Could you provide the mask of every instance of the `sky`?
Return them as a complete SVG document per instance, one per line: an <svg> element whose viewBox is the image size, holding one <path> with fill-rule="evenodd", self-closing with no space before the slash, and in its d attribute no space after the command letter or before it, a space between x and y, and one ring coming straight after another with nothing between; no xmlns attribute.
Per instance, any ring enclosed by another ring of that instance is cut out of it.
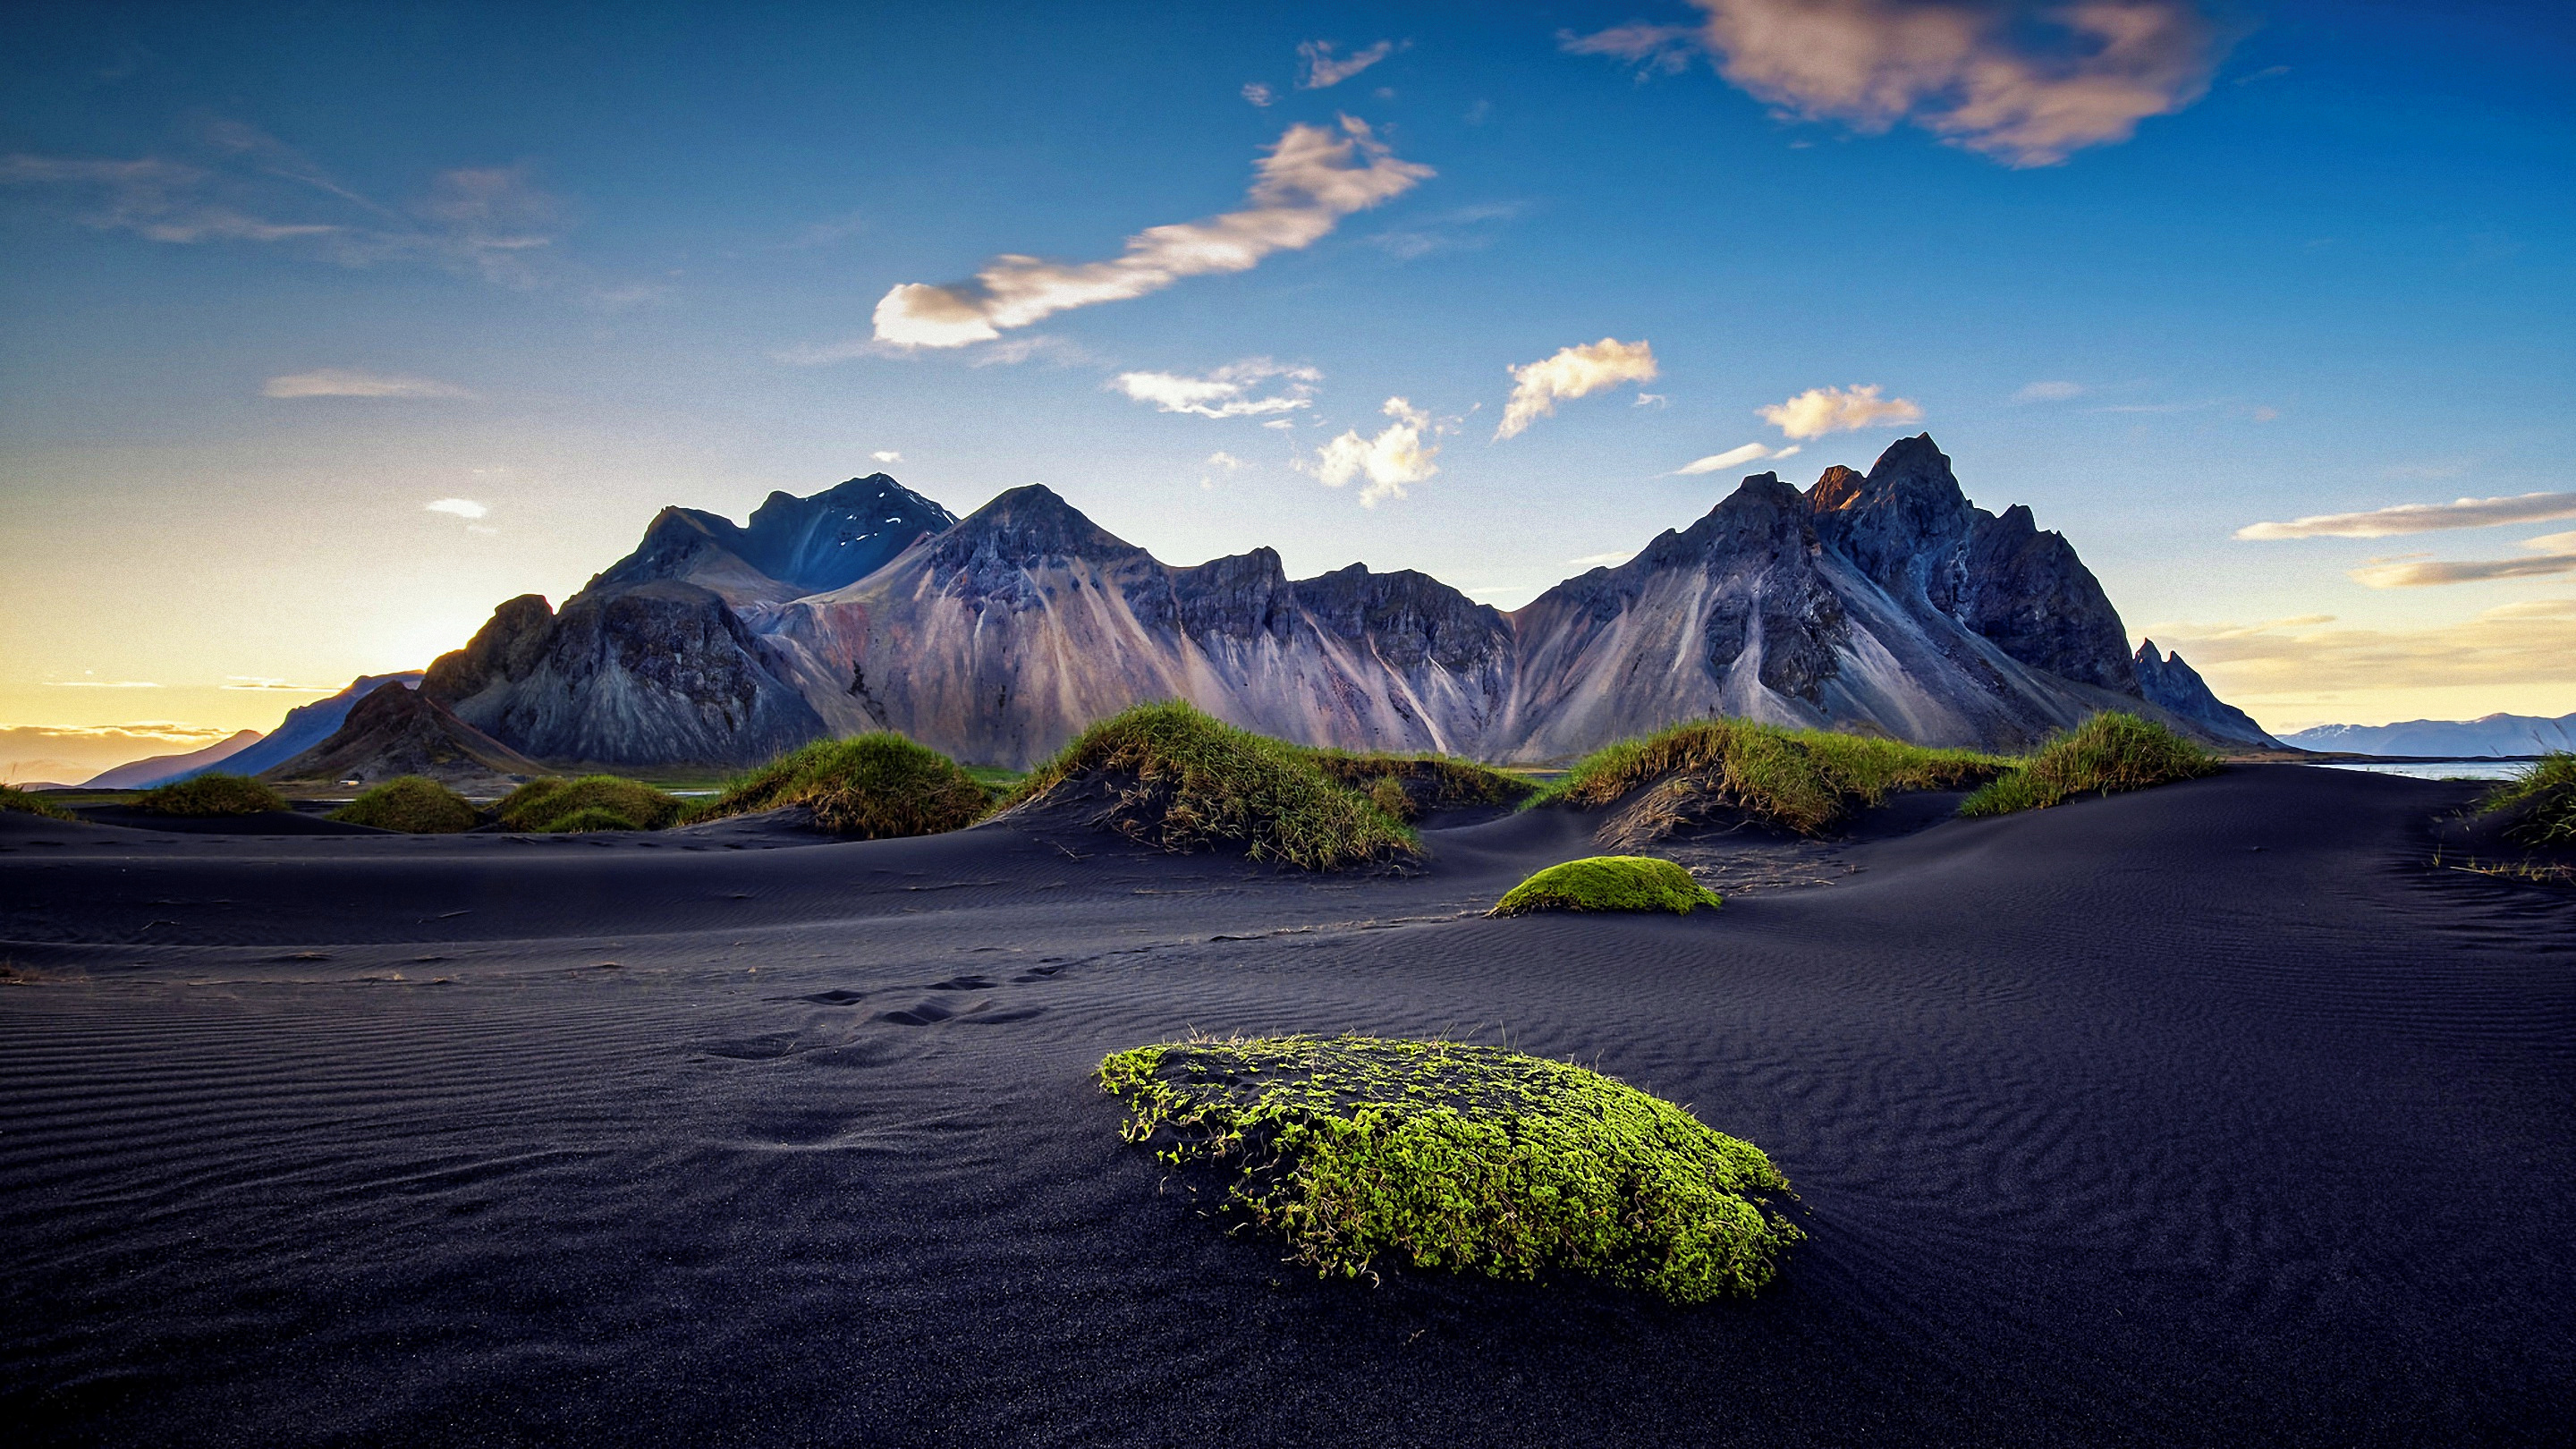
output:
<svg viewBox="0 0 2576 1449"><path fill-rule="evenodd" d="M1270 544L1299 577L1348 564L1422 569L1506 610L1701 515L1753 471L1798 484L1928 429L1980 506L2023 503L2077 545L2137 639L2177 649L2266 726L2576 712L2576 23L2560 4L2224 4L2209 0L1642 0L1605 6L8 6L0 85L0 775L48 779L206 742L373 673L424 666L520 592L567 598L674 502L729 514L881 469L960 514L1033 481L1176 565Z"/></svg>

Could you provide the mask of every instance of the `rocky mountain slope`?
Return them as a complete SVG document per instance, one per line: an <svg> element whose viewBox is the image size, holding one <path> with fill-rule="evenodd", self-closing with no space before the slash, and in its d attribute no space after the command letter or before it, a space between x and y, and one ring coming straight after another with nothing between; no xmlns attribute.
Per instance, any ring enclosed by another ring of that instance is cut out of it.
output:
<svg viewBox="0 0 2576 1449"><path fill-rule="evenodd" d="M282 783L375 783L405 775L425 775L468 793L496 795L545 771L543 766L472 728L435 701L398 681L383 684L351 707L338 730L309 750L265 772L262 777Z"/></svg>
<svg viewBox="0 0 2576 1449"><path fill-rule="evenodd" d="M1874 731L1927 743L2017 747L2106 707L2131 708L2215 739L2224 732L2147 696L2117 613L2069 544L2017 506L1997 515L1972 506L1928 434L1891 446L1867 474L1833 467L1806 492L1759 474L1687 529L1664 533L1628 563L1569 580L1508 616L1422 574L1350 568L1293 581L1269 548L1179 568L1109 534L1043 486L1011 490L961 522L879 474L800 501L775 493L745 528L696 510L664 509L638 548L555 613L535 595L509 601L467 647L435 663L422 691L511 747L539 757L631 764L748 763L815 736L891 727L969 762L1023 766L1045 757L1085 725L1138 701L1178 696L1243 727L1306 743L1528 761L1564 757L1677 720L1713 714Z"/></svg>
<svg viewBox="0 0 2576 1449"><path fill-rule="evenodd" d="M2554 718L2497 713L2469 721L2416 720L2379 726L2333 724L2313 727L2283 736L2284 743L2308 750L2438 758L2535 755L2556 751L2576 751L2576 713Z"/></svg>
<svg viewBox="0 0 2576 1449"><path fill-rule="evenodd" d="M2133 661L2142 694L2148 700L2203 727L2206 732L2226 741L2271 747L2282 744L2244 712L2218 699L2200 675L2178 655L2164 656L2151 639L2143 641Z"/></svg>
<svg viewBox="0 0 2576 1449"><path fill-rule="evenodd" d="M263 737L258 730L243 729L213 744L194 751L148 757L122 764L89 778L81 789L144 789L215 769L227 759L258 742Z"/></svg>

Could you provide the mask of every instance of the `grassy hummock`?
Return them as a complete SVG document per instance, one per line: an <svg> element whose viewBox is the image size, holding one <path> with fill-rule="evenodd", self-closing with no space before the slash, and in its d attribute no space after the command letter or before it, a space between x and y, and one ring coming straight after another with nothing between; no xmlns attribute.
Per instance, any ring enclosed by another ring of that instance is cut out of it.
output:
<svg viewBox="0 0 2576 1449"><path fill-rule="evenodd" d="M2060 734L1963 801L1959 813L1964 816L1990 816L2053 806L2082 793L2111 794L2213 775L2222 767L2218 757L2170 729L2124 712L2099 713L2074 729Z"/></svg>
<svg viewBox="0 0 2576 1449"><path fill-rule="evenodd" d="M75 815L39 798L34 794L13 786L0 785L0 812L12 812L25 813L49 819L68 822L78 820Z"/></svg>
<svg viewBox="0 0 2576 1449"><path fill-rule="evenodd" d="M1408 828L1363 794L1333 781L1317 762L1315 752L1224 724L1179 700L1138 706L1091 727L1025 779L1003 807L1014 810L1063 800L1107 798L1094 823L1167 851L1184 853L1226 844L1239 846L1253 860L1275 860L1313 871L1418 857L1420 844Z"/></svg>
<svg viewBox="0 0 2576 1449"><path fill-rule="evenodd" d="M558 832L568 830L660 830L678 821L685 807L678 797L639 781L602 773L575 779L545 777L527 782L502 799L496 807L501 827L514 832ZM584 824L569 823L581 816Z"/></svg>
<svg viewBox="0 0 2576 1449"><path fill-rule="evenodd" d="M1360 753L1318 748L1307 752L1328 779L1366 795L1381 812L1408 824L1428 810L1448 807L1515 804L1532 794L1536 787L1514 776L1478 764L1435 754Z"/></svg>
<svg viewBox="0 0 2576 1449"><path fill-rule="evenodd" d="M1828 833L1860 809L1880 804L1892 791L1961 788L1993 779L2005 769L2005 761L1969 750L1929 748L1883 739L1722 719L1687 722L1646 737L1612 744L1578 762L1566 775L1538 792L1528 803L1598 808L1638 795L1608 833L1622 843L1641 844L1703 820L1735 817L1809 836Z"/></svg>
<svg viewBox="0 0 2576 1449"><path fill-rule="evenodd" d="M1209 1166L1227 1173L1225 1208L1289 1242L1297 1261L1325 1276L1372 1276L1378 1261L1528 1281L1555 1272L1580 1272L1686 1304L1756 1291L1774 1276L1782 1251L1804 1236L1771 1202L1791 1196L1787 1180L1758 1148L1710 1129L1679 1107L1584 1068L1483 1046L1359 1037L1284 1037L1163 1043L1110 1054L1097 1071L1103 1089L1126 1100L1124 1135L1176 1167Z"/></svg>
<svg viewBox="0 0 2576 1449"><path fill-rule="evenodd" d="M446 785L422 775L394 777L363 792L353 802L331 813L329 819L406 833L427 834L459 833L473 829L480 821L479 813L467 799Z"/></svg>
<svg viewBox="0 0 2576 1449"><path fill-rule="evenodd" d="M235 774L211 773L144 791L131 801L132 808L148 813L182 817L242 816L291 809L289 802L275 789L256 778Z"/></svg>
<svg viewBox="0 0 2576 1449"><path fill-rule="evenodd" d="M2503 833L2519 843L2534 846L2576 846L2576 754L2555 751L2532 763L2526 770L2489 791L2474 807L2480 815L2503 813L2509 818Z"/></svg>
<svg viewBox="0 0 2576 1449"><path fill-rule="evenodd" d="M959 830L982 818L992 807L992 792L946 756L892 732L873 732L843 739L815 742L782 756L736 780L697 818L708 819L798 805L808 807L818 828L846 837L865 839L909 837Z"/></svg>
<svg viewBox="0 0 2576 1449"><path fill-rule="evenodd" d="M1722 897L1698 884L1684 867L1672 861L1640 856L1596 856L1558 864L1537 872L1505 894L1488 915L1506 917L1540 911L1668 911L1683 915L1698 907L1721 907Z"/></svg>

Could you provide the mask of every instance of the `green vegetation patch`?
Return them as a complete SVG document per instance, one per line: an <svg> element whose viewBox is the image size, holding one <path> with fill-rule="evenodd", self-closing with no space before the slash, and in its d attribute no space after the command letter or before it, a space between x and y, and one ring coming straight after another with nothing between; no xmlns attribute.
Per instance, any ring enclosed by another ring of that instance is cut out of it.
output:
<svg viewBox="0 0 2576 1449"><path fill-rule="evenodd" d="M780 757L732 783L698 818L709 819L798 805L810 808L816 827L844 837L867 839L908 837L952 831L973 824L990 810L994 799L985 786L949 758L894 732L873 732L849 738L810 744Z"/></svg>
<svg viewBox="0 0 2576 1449"><path fill-rule="evenodd" d="M2576 754L2552 752L2484 795L2476 807L2479 814L2506 813L2505 835L2523 844L2547 847L2576 846Z"/></svg>
<svg viewBox="0 0 2576 1449"><path fill-rule="evenodd" d="M506 830L528 832L610 829L661 829L676 823L685 808L680 798L642 782L604 773L570 780L546 777L524 783L497 804L499 822ZM585 816L589 824L568 824L576 816Z"/></svg>
<svg viewBox="0 0 2576 1449"><path fill-rule="evenodd" d="M13 786L0 785L0 812L19 812L60 821L75 821L78 817L29 792Z"/></svg>
<svg viewBox="0 0 2576 1449"><path fill-rule="evenodd" d="M1653 735L1606 746L1536 793L1529 803L1594 808L1628 802L1600 834L1606 843L1634 847L1702 823L1745 819L1810 837L1828 833L1863 808L1879 805L1893 791L1960 788L1993 780L2005 770L2007 761L1968 750L1927 748L1890 740L1729 720L1702 720L1673 726Z"/></svg>
<svg viewBox="0 0 2576 1449"><path fill-rule="evenodd" d="M1327 779L1363 794L1383 813L1408 824L1427 810L1463 806L1517 804L1537 788L1522 779L1478 764L1434 754L1356 753L1329 749L1307 751Z"/></svg>
<svg viewBox="0 0 2576 1449"><path fill-rule="evenodd" d="M211 773L144 791L131 802L133 808L149 813L186 817L242 816L291 809L289 803L278 791L259 779L236 774Z"/></svg>
<svg viewBox="0 0 2576 1449"><path fill-rule="evenodd" d="M478 811L466 798L444 784L424 776L410 775L389 780L364 791L352 803L330 813L329 819L406 833L429 834L462 833L481 823Z"/></svg>
<svg viewBox="0 0 2576 1449"><path fill-rule="evenodd" d="M1640 856L1596 856L1555 865L1541 870L1505 894L1488 915L1504 917L1549 910L1584 911L1668 911L1683 915L1698 907L1717 908L1723 899L1699 884L1684 867L1672 861Z"/></svg>
<svg viewBox="0 0 2576 1449"><path fill-rule="evenodd" d="M1771 1202L1792 1196L1786 1179L1757 1147L1714 1131L1677 1106L1580 1067L1482 1046L1358 1037L1285 1037L1161 1043L1109 1055L1097 1071L1104 1089L1126 1101L1125 1139L1152 1147L1166 1164L1222 1171L1228 1212L1289 1242L1297 1261L1325 1276L1373 1276L1378 1261L1528 1281L1555 1272L1580 1272L1686 1304L1756 1291L1773 1277L1783 1250L1804 1236Z"/></svg>
<svg viewBox="0 0 2576 1449"><path fill-rule="evenodd" d="M2061 733L2005 773L1970 795L1959 808L1961 816L1991 816L2053 806L2083 793L2111 794L2208 776L2223 768L2218 757L2168 728L2122 711L2101 712L2073 730Z"/></svg>
<svg viewBox="0 0 2576 1449"><path fill-rule="evenodd" d="M1418 858L1421 845L1408 827L1368 797L1329 778L1312 751L1223 724L1181 701L1137 706L1092 727L1029 775L1004 806L1011 811L1079 800L1106 802L1089 822L1167 851L1186 853L1223 844L1240 846L1253 860L1275 860L1313 871Z"/></svg>

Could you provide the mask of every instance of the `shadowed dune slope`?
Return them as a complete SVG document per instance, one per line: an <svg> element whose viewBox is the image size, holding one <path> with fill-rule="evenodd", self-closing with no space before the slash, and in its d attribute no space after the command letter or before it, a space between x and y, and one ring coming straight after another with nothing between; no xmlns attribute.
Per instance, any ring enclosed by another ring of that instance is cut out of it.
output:
<svg viewBox="0 0 2576 1449"><path fill-rule="evenodd" d="M1322 878L985 827L923 839L799 845L752 818L642 838L188 836L0 815L0 1030L0 1414L27 1443L1091 1444L1135 1435L1244 1444L2374 1444L2548 1441L2576 1374L2576 895L2429 868L2432 820L2476 787L2269 766L2022 815L1856 832L1836 885L1730 892L1721 913L1473 919L1531 869L1588 852L1583 817L1543 811L1425 836L1429 867L1408 879ZM1104 1052L1192 1031L1466 1035L1597 1068L1762 1147L1798 1187L1806 1236L1760 1299L1682 1310L1581 1280L1526 1286L1407 1272L1376 1287L1301 1276L1269 1244L1226 1236L1117 1133L1118 1107L1089 1080Z"/></svg>

